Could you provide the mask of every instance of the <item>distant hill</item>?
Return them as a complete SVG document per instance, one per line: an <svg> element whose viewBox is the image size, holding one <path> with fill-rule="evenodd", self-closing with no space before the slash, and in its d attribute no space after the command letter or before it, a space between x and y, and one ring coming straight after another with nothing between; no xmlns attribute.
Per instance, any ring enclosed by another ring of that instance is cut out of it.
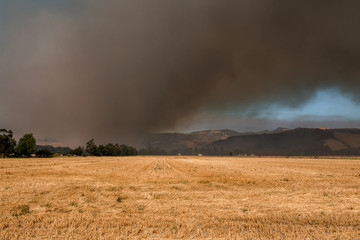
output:
<svg viewBox="0 0 360 240"><path fill-rule="evenodd" d="M154 133L146 137L140 147L147 150L151 149L153 151L145 151L144 154L175 154L180 153L191 154L195 154L201 149L205 147L210 144L219 140L224 140L230 137L245 135L255 135L267 133L272 133L275 131L279 131L285 128L280 128L273 131L268 130L256 132L240 132L229 129L215 130L209 130L199 131L188 133Z"/></svg>
<svg viewBox="0 0 360 240"><path fill-rule="evenodd" d="M163 152L176 154L175 153L190 149L200 148L218 140L225 139L232 136L237 136L242 134L236 131L228 129L222 130L212 130L200 131L188 133L155 133L150 135L146 138L142 144L142 147L148 149L153 149L162 150Z"/></svg>
<svg viewBox="0 0 360 240"><path fill-rule="evenodd" d="M199 131L190 133L160 133L152 134L146 138L142 146L143 150L139 154L175 154L179 153L184 154L227 155L231 153L235 155L241 154L270 155L360 155L360 129L337 129L315 128L298 128L294 129L280 128L273 130L268 130L256 132L239 132L228 129Z"/></svg>
<svg viewBox="0 0 360 240"><path fill-rule="evenodd" d="M206 148L211 149L215 149L224 154L231 152L235 154L275 155L360 155L360 129L335 129L313 128L298 128L293 130L285 129L278 129L271 133L263 134L254 134L235 136L224 139L218 140L207 145Z"/></svg>

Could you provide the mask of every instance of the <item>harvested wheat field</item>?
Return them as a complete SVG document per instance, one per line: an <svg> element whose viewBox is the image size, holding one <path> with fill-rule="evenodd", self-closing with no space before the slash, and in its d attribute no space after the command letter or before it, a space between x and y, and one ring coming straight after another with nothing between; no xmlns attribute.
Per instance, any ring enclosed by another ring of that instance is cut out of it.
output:
<svg viewBox="0 0 360 240"><path fill-rule="evenodd" d="M7 239L163 239L190 238L197 239L360 239L360 159L256 158L226 157L159 157L90 157L39 159L0 159L0 239Z"/></svg>

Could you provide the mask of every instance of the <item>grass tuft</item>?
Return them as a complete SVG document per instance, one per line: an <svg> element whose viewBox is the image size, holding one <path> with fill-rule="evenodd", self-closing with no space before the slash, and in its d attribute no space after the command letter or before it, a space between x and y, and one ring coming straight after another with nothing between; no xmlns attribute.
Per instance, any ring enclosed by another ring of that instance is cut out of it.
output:
<svg viewBox="0 0 360 240"><path fill-rule="evenodd" d="M26 205L19 205L14 207L10 210L10 214L15 217L21 216L23 215L30 214L30 208L28 204L24 204Z"/></svg>

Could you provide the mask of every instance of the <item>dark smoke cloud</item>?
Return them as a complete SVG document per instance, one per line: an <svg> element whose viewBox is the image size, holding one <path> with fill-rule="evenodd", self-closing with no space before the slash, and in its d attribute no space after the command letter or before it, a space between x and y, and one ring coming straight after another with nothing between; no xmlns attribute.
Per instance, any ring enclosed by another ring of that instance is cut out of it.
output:
<svg viewBox="0 0 360 240"><path fill-rule="evenodd" d="M338 87L357 96L360 88L359 69L360 58L359 1L343 1L327 0L309 1L273 0L195 0L172 1L166 0L110 1L74 1L67 6L45 5L38 1L18 1L4 4L0 12L0 100L0 124L18 131L33 131L45 137L56 137L71 143L78 143L92 137L105 141L121 140L148 132L174 128L180 119L189 118L200 108L242 107L254 102L268 102L279 101L292 106L301 105L318 87Z"/></svg>

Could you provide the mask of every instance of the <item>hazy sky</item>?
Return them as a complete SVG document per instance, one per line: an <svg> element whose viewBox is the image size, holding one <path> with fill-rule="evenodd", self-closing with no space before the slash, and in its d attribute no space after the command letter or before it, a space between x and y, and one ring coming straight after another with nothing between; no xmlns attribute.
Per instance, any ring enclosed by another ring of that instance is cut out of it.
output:
<svg viewBox="0 0 360 240"><path fill-rule="evenodd" d="M175 130L186 132L191 131L195 131L199 129L215 129L228 128L240 131L272 130L281 127L291 128L302 127L348 128L360 128L360 108L359 104L346 94L340 91L333 89L319 89L306 101L297 107L291 107L276 103L270 103L263 106L259 112L257 104L249 105L245 108L237 109L235 108L222 111L212 111L204 110L194 115L192 119L187 123L186 127L182 127Z"/></svg>
<svg viewBox="0 0 360 240"><path fill-rule="evenodd" d="M343 1L327 0L309 1L269 0L227 0L186 0L180 1L158 0L110 0L106 1L88 0L59 0L55 1L37 0L0 0L0 128L12 129L18 136L31 131L39 138L55 139L68 145L82 144L92 136L100 142L135 142L145 134L154 131L184 131L220 128L230 128L241 131L270 129L278 127L360 127L359 91L360 87L360 31L358 27L360 2L355 0Z"/></svg>

